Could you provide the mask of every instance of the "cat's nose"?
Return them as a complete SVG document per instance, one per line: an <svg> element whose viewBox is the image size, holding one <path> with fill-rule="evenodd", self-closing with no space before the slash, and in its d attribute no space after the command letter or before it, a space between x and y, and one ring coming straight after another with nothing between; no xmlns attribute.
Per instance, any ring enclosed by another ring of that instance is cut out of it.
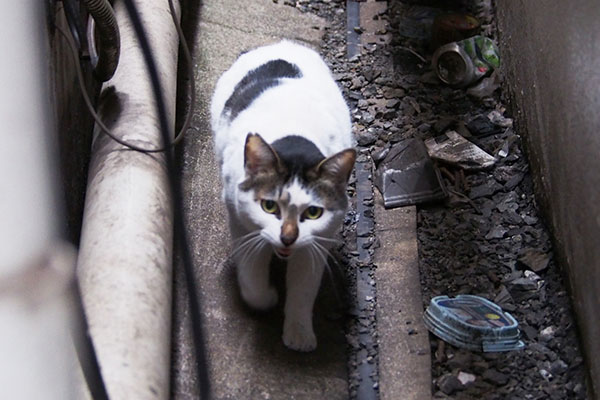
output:
<svg viewBox="0 0 600 400"><path fill-rule="evenodd" d="M279 237L284 246L291 246L298 238L298 225L293 218L286 218L281 227L281 233Z"/></svg>
<svg viewBox="0 0 600 400"><path fill-rule="evenodd" d="M286 246L290 246L296 241L297 237L297 235L289 235L281 234L280 237L281 242Z"/></svg>
<svg viewBox="0 0 600 400"><path fill-rule="evenodd" d="M291 246L295 242L298 237L299 231L297 225L294 220L286 219L283 224L281 229L280 238L281 242L286 246Z"/></svg>

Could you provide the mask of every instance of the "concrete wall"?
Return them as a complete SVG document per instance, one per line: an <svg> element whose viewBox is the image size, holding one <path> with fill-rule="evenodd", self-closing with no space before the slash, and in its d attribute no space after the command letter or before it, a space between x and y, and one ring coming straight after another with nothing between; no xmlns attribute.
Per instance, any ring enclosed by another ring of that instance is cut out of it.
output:
<svg viewBox="0 0 600 400"><path fill-rule="evenodd" d="M596 398L600 395L600 324L597 319L600 306L600 48L600 2L596 0L578 0L568 1L542 0L536 1L513 0L496 2L500 44L506 74L520 133L524 135L534 175L537 198L553 231L558 259L567 271Z"/></svg>

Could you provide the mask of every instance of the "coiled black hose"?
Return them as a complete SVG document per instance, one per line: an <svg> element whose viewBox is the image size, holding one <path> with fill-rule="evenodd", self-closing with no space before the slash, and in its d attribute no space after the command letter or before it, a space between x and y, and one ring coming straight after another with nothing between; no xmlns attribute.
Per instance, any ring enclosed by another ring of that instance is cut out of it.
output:
<svg viewBox="0 0 600 400"><path fill-rule="evenodd" d="M93 72L95 77L102 82L109 80L113 76L118 64L120 53L120 37L119 30L114 11L108 0L83 0L86 6L95 23L95 37L98 40L96 48L98 59Z"/></svg>

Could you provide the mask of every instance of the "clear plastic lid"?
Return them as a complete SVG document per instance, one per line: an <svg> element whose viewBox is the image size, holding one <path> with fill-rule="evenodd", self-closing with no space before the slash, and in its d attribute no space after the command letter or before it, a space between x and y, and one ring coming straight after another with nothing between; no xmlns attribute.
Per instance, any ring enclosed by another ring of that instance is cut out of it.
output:
<svg viewBox="0 0 600 400"><path fill-rule="evenodd" d="M455 346L483 352L518 350L524 348L524 343L519 340L520 334L517 321L508 313L503 311L498 305L482 297L471 295L459 295L453 298L446 296L440 296L433 298L424 315L425 324L432 333Z"/></svg>

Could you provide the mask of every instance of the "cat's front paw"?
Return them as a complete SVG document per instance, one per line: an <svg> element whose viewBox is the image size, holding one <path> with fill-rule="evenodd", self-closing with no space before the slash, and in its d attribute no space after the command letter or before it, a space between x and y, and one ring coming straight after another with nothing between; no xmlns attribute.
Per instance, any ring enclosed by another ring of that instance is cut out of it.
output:
<svg viewBox="0 0 600 400"><path fill-rule="evenodd" d="M302 324L298 322L293 322L289 323L285 323L284 326L283 336L282 338L285 345L289 348L296 351L307 352L315 350L317 346L317 342L316 337L311 327Z"/></svg>
<svg viewBox="0 0 600 400"><path fill-rule="evenodd" d="M258 291L246 290L242 286L241 290L241 294L244 301L251 307L257 310L261 310L262 311L267 310L273 307L277 304L278 300L278 295L276 289L272 287L268 287L267 290Z"/></svg>

